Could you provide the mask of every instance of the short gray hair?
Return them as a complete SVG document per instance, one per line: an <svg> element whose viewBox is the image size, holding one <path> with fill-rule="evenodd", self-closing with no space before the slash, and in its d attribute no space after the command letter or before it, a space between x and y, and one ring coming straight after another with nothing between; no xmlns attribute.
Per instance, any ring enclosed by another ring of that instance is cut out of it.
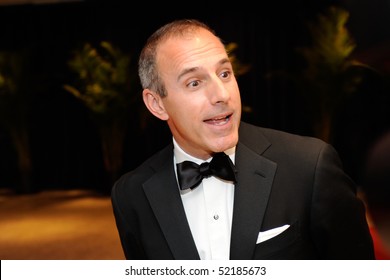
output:
<svg viewBox="0 0 390 280"><path fill-rule="evenodd" d="M150 36L147 41L141 52L138 63L138 73L143 90L147 88L158 93L161 97L165 97L167 94L165 86L159 75L156 64L157 48L159 44L170 38L175 37L183 36L186 34L192 33L199 29L206 29L215 35L215 32L207 24L195 19L180 19L169 23L161 27Z"/></svg>

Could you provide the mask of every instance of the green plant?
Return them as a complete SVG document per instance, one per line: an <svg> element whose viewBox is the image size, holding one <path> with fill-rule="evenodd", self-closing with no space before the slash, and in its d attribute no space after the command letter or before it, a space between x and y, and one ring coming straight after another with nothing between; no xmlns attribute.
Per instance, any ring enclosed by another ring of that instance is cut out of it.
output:
<svg viewBox="0 0 390 280"><path fill-rule="evenodd" d="M294 75L294 80L298 86L298 90L304 97L307 103L307 107L313 122L313 131L316 136L328 142L331 142L331 131L334 115L339 106L349 95L353 94L362 78L359 71L349 71L354 67L358 66L365 67L365 66L352 58L352 54L356 46L354 41L347 29L346 24L350 14L346 10L337 7L331 6L326 13L318 16L317 21L308 23L308 28L311 40L311 45L306 47L299 48L298 51L304 59L306 66L301 73Z"/></svg>
<svg viewBox="0 0 390 280"><path fill-rule="evenodd" d="M20 179L16 187L16 191L20 193L28 193L32 192L32 162L29 139L30 141L30 123L29 121L30 117L32 92L32 83L27 66L28 57L26 53L20 52L2 51L0 54L0 124L9 133L16 152Z"/></svg>
<svg viewBox="0 0 390 280"><path fill-rule="evenodd" d="M104 166L110 177L110 184L116 179L121 170L123 159L123 150L124 142L130 116L139 97L139 88L136 71L132 64L131 56L123 52L109 42L103 40L98 47L93 47L90 43L86 43L80 50L76 50L73 56L68 62L69 67L77 76L74 85L65 84L64 88L83 103L89 110L91 117L98 129L101 139L104 162Z"/></svg>
<svg viewBox="0 0 390 280"><path fill-rule="evenodd" d="M234 73L236 77L243 75L249 72L251 68L251 65L242 63L237 57L235 53L235 51L238 47L238 44L234 42L232 42L225 45L226 52L228 53L230 61L231 61L233 68Z"/></svg>

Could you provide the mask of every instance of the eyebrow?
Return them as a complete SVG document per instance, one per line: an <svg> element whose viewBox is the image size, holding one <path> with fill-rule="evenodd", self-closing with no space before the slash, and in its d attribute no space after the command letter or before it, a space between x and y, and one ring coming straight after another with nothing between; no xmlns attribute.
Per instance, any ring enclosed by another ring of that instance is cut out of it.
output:
<svg viewBox="0 0 390 280"><path fill-rule="evenodd" d="M178 81L185 75L189 73L194 72L199 69L201 68L199 67L190 67L192 68L187 68L182 71L181 72L178 76L177 79ZM217 64L219 64L221 66L228 63L230 64L230 60L228 58L224 58L220 60Z"/></svg>

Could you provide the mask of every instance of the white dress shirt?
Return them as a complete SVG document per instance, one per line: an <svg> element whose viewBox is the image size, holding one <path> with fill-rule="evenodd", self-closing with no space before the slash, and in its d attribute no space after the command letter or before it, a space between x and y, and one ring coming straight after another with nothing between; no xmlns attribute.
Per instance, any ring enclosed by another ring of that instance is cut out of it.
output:
<svg viewBox="0 0 390 280"><path fill-rule="evenodd" d="M188 189L183 191L180 190L182 200L187 218L199 255L202 260L228 260L230 252L230 242L234 195L234 184L215 177L204 178L200 185L192 190ZM176 172L176 164L188 160L201 164L204 160L193 157L182 150L173 138L174 148L174 164ZM235 152L235 147L224 152L231 158L234 164ZM210 158L206 161L210 162L212 158Z"/></svg>

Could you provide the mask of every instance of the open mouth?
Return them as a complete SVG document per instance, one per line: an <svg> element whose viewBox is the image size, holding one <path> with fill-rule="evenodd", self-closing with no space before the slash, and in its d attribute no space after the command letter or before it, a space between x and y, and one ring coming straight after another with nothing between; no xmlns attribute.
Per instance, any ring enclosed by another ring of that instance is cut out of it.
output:
<svg viewBox="0 0 390 280"><path fill-rule="evenodd" d="M209 123L207 124L219 125L223 125L227 123L227 121L228 123L230 119L232 115L233 114L229 114L229 115L222 117L210 119L205 120L204 122Z"/></svg>

